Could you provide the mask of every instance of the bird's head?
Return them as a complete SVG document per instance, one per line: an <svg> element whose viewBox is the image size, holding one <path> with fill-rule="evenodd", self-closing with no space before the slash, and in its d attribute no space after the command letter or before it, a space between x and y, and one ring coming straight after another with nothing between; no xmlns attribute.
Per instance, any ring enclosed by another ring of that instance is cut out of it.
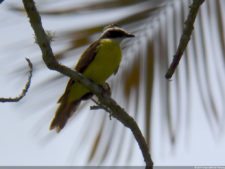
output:
<svg viewBox="0 0 225 169"><path fill-rule="evenodd" d="M126 38L130 38L135 37L134 35L117 26L115 25L110 25L106 27L105 27L102 34L101 33L100 39L109 39L122 40Z"/></svg>

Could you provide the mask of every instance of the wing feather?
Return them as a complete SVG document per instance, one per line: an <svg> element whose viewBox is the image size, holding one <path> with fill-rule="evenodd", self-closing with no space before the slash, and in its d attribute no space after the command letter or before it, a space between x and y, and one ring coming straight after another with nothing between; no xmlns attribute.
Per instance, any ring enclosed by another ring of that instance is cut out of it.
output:
<svg viewBox="0 0 225 169"><path fill-rule="evenodd" d="M99 39L98 41L96 41L89 46L82 55L75 68L78 72L83 73L89 65L94 59L97 53L100 43ZM64 94L59 98L58 103L60 103L63 101L61 100L67 99L69 93L72 85L74 85L75 81L72 79L70 79L65 90Z"/></svg>

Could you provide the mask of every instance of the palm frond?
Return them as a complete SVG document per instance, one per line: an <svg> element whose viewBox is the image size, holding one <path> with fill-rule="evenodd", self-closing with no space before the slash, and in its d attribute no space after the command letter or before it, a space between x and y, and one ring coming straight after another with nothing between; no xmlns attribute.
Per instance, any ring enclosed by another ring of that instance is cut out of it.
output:
<svg viewBox="0 0 225 169"><path fill-rule="evenodd" d="M92 1L84 3L80 5L73 1L68 1L68 5L60 7L61 2L57 2L54 7L55 1L40 1L39 8L44 21L53 20L69 26L57 29L53 26L49 28L57 34L55 40L52 44L57 58L71 66L74 64L74 55L79 55L84 48L99 35L103 27L108 24L116 23L135 33L137 39L125 43L123 62L119 71L118 75L110 80L113 93L112 97L120 103L137 121L145 135L148 143L155 151L152 142L159 141L162 146L166 141L170 141L174 146L181 136L181 132L189 133L193 119L199 116L195 115L203 112L208 122L209 128L213 134L223 131L224 129L223 121L225 117L225 108L223 103L225 102L225 80L224 76L225 70L225 40L224 36L225 28L225 13L223 9L225 6L224 0L212 1L208 0L202 7L196 22L194 33L183 58L174 77L171 81L167 81L164 76L175 52L182 32L183 24L187 15L191 1L183 0L152 0L148 1L128 0L124 1L117 0L113 1ZM79 141L81 142L79 149L85 147L82 141L88 138L92 134L92 145L89 151L87 161L91 164L116 164L120 165L131 164L134 157L137 147L130 133L122 126L113 120L109 121L107 116L102 113L99 125L97 118L88 118L84 125L85 131ZM36 91L43 91L43 85L47 84L57 90L64 90L63 85L55 86L56 81L62 82L66 78L62 79L57 73L49 74L42 67L43 64L37 53L35 64L41 67L35 71L41 74L48 74L45 79L39 79L35 87ZM98 19L95 23L79 25L73 26L80 23L76 16L77 16L86 18L85 21L88 22L87 16L95 15ZM55 104L58 96L52 91L47 93L55 99L50 104ZM10 5L11 9L15 11L24 11L21 7ZM21 64L15 67L16 71L25 69ZM113 15L111 11L117 11L120 15ZM46 104L51 102L46 100L38 104ZM93 135L92 127L98 126ZM160 128L160 133L156 134L156 128ZM89 110L85 109L79 115ZM101 112L87 112L97 114ZM37 96L39 92L33 91ZM199 119L199 123L203 120L204 119Z"/></svg>

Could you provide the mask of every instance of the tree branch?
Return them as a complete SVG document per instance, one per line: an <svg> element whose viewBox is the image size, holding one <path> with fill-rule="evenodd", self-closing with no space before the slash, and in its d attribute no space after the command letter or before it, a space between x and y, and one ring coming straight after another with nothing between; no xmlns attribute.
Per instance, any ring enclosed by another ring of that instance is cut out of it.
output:
<svg viewBox="0 0 225 169"><path fill-rule="evenodd" d="M106 107L110 110L112 116L118 120L126 126L131 130L134 136L137 141L140 148L142 152L142 154L146 163L146 168L152 168L153 164L149 151L147 144L137 124L134 119L125 112L124 109L119 106L114 100L104 93L104 89L98 85L92 82L81 74L73 70L58 63L54 56L47 36L42 26L41 19L37 10L35 4L33 0L23 0L23 3L28 16L30 20L30 23L35 33L37 42L42 52L42 56L45 63L49 69L57 71L71 78L80 83L86 87L93 93L98 97L100 103Z"/></svg>
<svg viewBox="0 0 225 169"><path fill-rule="evenodd" d="M28 80L23 90L22 89L22 93L18 96L14 98L0 98L0 102L17 102L21 100L26 94L30 86L32 75L33 67L31 62L27 57L26 60L28 63L30 69L29 71L29 75Z"/></svg>
<svg viewBox="0 0 225 169"><path fill-rule="evenodd" d="M165 78L170 79L173 75L175 71L186 48L190 40L192 33L194 29L194 23L200 7L203 3L206 0L193 0L193 2L190 8L189 14L186 21L185 22L183 31L178 48L175 55L174 56L173 60L165 76Z"/></svg>

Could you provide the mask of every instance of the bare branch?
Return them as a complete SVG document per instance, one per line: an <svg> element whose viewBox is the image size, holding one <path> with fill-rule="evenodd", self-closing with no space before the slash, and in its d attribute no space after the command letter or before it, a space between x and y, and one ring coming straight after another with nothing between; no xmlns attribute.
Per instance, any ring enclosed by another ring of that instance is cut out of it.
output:
<svg viewBox="0 0 225 169"><path fill-rule="evenodd" d="M203 3L206 0L193 0L193 2L190 8L189 14L186 21L185 22L183 31L178 48L175 55L174 54L173 60L165 76L165 78L170 79L173 75L177 67L184 52L190 40L192 33L194 29L194 23L200 7Z"/></svg>
<svg viewBox="0 0 225 169"><path fill-rule="evenodd" d="M18 96L14 98L0 98L0 102L4 102L2 103L9 102L17 102L21 100L26 94L30 86L32 76L33 68L31 61L27 58L26 59L26 60L28 63L30 71L29 69L29 75L28 80L23 90L22 89L22 93Z"/></svg>
<svg viewBox="0 0 225 169"><path fill-rule="evenodd" d="M124 111L124 109L119 106L110 96L105 94L103 88L86 78L81 74L69 68L59 64L55 58L53 53L48 39L44 30L42 26L41 19L37 10L35 4L33 0L23 0L23 3L28 16L30 20L30 23L35 33L37 42L42 52L42 56L45 63L49 69L57 71L71 78L80 83L86 87L93 93L98 97L99 102L110 110L112 116L118 120L127 127L131 130L134 136L137 141L140 148L142 152L142 154L146 163L146 168L153 168L153 163L150 155L149 152L148 146L135 120Z"/></svg>

